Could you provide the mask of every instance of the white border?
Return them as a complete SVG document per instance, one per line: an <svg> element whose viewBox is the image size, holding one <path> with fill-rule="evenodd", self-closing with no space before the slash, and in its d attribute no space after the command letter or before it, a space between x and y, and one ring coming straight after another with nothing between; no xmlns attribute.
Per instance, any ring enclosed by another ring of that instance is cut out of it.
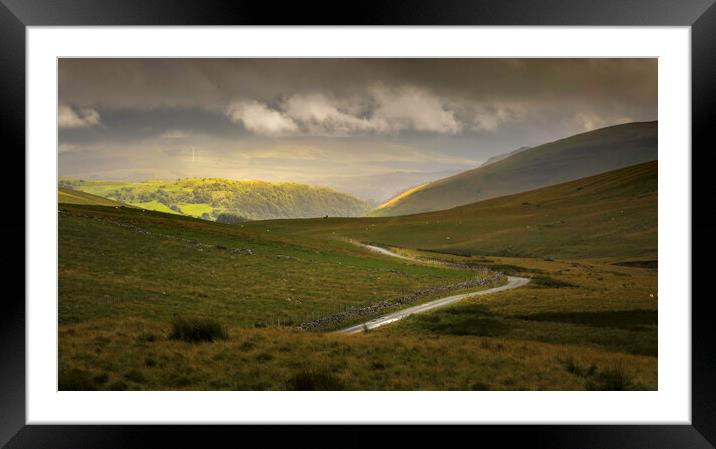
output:
<svg viewBox="0 0 716 449"><path fill-rule="evenodd" d="M352 27L348 28L234 27L213 28L195 27L124 27L70 28L29 27L27 31L27 304L27 423L206 423L313 422L336 423L416 422L453 423L691 423L690 266L690 27L651 28L521 27ZM56 157L57 57L135 57L287 57L392 57L396 56L485 57L659 57L659 273L668 273L668 282L659 276L659 392L150 392L56 392L57 349L57 272Z"/></svg>

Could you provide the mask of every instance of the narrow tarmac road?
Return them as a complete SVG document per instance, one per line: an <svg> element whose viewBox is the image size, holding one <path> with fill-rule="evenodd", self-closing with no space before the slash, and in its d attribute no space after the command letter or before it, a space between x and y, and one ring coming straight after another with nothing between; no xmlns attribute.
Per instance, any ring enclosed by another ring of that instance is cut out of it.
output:
<svg viewBox="0 0 716 449"><path fill-rule="evenodd" d="M353 334L362 332L392 323L413 314L421 313L463 300L469 297L491 294L524 286L529 282L528 278L508 276L508 282L501 286L485 290L480 290L441 298L418 305L397 311L384 316L337 331L338 333ZM371 245L360 244L372 251L391 256L419 262L419 260L398 254L387 249Z"/></svg>

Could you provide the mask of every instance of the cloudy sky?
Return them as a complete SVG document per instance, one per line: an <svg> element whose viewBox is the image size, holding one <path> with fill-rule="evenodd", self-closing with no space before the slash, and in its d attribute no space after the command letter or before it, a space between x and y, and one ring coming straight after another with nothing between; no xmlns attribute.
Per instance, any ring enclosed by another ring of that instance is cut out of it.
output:
<svg viewBox="0 0 716 449"><path fill-rule="evenodd" d="M302 182L328 186L372 200L383 200L408 187L474 167L494 155L614 124L657 119L657 63L655 59L60 59L59 64L59 175L88 178L130 180L212 177Z"/></svg>

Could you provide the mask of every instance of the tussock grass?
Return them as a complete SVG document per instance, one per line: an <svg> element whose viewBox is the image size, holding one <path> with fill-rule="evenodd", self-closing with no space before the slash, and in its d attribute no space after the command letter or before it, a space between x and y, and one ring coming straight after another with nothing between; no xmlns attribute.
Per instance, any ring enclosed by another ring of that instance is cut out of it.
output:
<svg viewBox="0 0 716 449"><path fill-rule="evenodd" d="M657 386L657 358L618 353L577 345L555 345L501 338L439 334L398 334L376 330L370 333L350 336L275 329L243 328L230 339L202 345L162 338L149 345L137 344L136 337L142 332L160 334L167 331L167 324L132 318L119 323L109 318L72 326L74 334L67 334L65 326L61 326L60 352L63 356L60 367L61 389L79 388L70 384L69 379L86 389L115 390L273 390L299 389L348 390L583 390L587 388L612 388L619 383L607 371L607 367L620 364L629 368L623 388L654 390ZM565 368L567 355L573 356L575 365L586 371L593 363L603 375L588 377L576 375ZM98 335L110 341L99 353L95 351ZM91 380L104 373L108 374L102 384ZM147 366L147 358L157 361L155 365Z"/></svg>
<svg viewBox="0 0 716 449"><path fill-rule="evenodd" d="M98 390L99 382L95 381L92 374L82 369L74 368L70 368L68 369L61 369L60 372L58 386L59 390L66 391L75 391Z"/></svg>
<svg viewBox="0 0 716 449"><path fill-rule="evenodd" d="M334 374L326 371L314 370L303 370L288 380L286 384L286 389L294 391L338 391L347 389L345 383Z"/></svg>
<svg viewBox="0 0 716 449"><path fill-rule="evenodd" d="M606 368L600 368L593 362L589 365L581 363L575 359L573 355L569 354L563 361L564 367L569 373L581 378L585 379L585 389L595 391L645 390L646 388L639 382L634 379L621 361L614 362L610 362Z"/></svg>
<svg viewBox="0 0 716 449"><path fill-rule="evenodd" d="M637 382L635 382L624 367L620 364L617 364L597 373L593 380L589 381L586 386L586 390L612 391L635 390L642 390L645 388Z"/></svg>
<svg viewBox="0 0 716 449"><path fill-rule="evenodd" d="M169 338L175 340L180 340L188 342L211 342L219 339L224 340L228 339L228 334L226 329L221 323L216 320L211 319L187 318L175 318L171 323L172 329Z"/></svg>
<svg viewBox="0 0 716 449"><path fill-rule="evenodd" d="M612 265L634 249L622 246L612 259L571 261L498 257L466 257L429 253L431 257L464 264L507 266L516 273L532 273L568 283L576 287L523 288L467 300L456 305L351 337L275 329L275 321L334 313L337 300L343 305L361 306L425 288L459 282L474 276L476 272L418 265L373 254L339 240L341 226L355 225L351 219L289 220L230 226L133 209L64 205L60 220L60 389L233 390L285 389L298 383L325 389L321 374L330 373L347 389L366 390L503 390L656 389L656 270ZM371 236L382 232L387 236L420 237L410 226L390 229L370 220L359 220L367 241L394 241ZM171 316L200 317L211 325L187 323L174 327ZM251 256L218 250L216 246L252 249ZM546 227L543 250L556 247ZM144 234L109 221L135 226L155 233ZM589 246L558 246L586 254ZM184 240L159 239L158 234L175 236ZM225 339L213 329L224 324ZM564 352L575 359L565 367ZM644 240L651 235L645 220ZM189 344L185 342L209 341L213 344ZM304 367L322 367L316 373ZM614 250L612 239L605 250ZM645 196L630 198L639 203Z"/></svg>
<svg viewBox="0 0 716 449"><path fill-rule="evenodd" d="M575 360L573 356L569 355L564 361L565 369L570 373L580 377L592 377L597 371L597 366L593 363L588 366L584 366Z"/></svg>

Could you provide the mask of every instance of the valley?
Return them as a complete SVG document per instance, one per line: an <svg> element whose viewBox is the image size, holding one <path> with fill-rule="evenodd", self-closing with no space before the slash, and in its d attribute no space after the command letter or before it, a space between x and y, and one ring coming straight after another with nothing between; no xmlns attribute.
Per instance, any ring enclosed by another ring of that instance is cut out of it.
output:
<svg viewBox="0 0 716 449"><path fill-rule="evenodd" d="M226 224L102 202L107 200L86 193L79 205L61 192L59 208L60 243L59 274L60 389L232 390L332 389L502 390L657 389L657 270L651 267L656 257L656 163L648 163L564 184L433 213L400 217L253 221L239 224ZM458 294L461 300L366 331L359 323ZM482 295L469 293L504 286L508 276L530 279L526 286ZM330 332L358 325L362 331L351 335ZM366 249L355 242L377 245L384 251ZM520 255L508 254L509 247L522 249ZM305 331L304 323L320 323ZM465 289L477 280L481 287Z"/></svg>

